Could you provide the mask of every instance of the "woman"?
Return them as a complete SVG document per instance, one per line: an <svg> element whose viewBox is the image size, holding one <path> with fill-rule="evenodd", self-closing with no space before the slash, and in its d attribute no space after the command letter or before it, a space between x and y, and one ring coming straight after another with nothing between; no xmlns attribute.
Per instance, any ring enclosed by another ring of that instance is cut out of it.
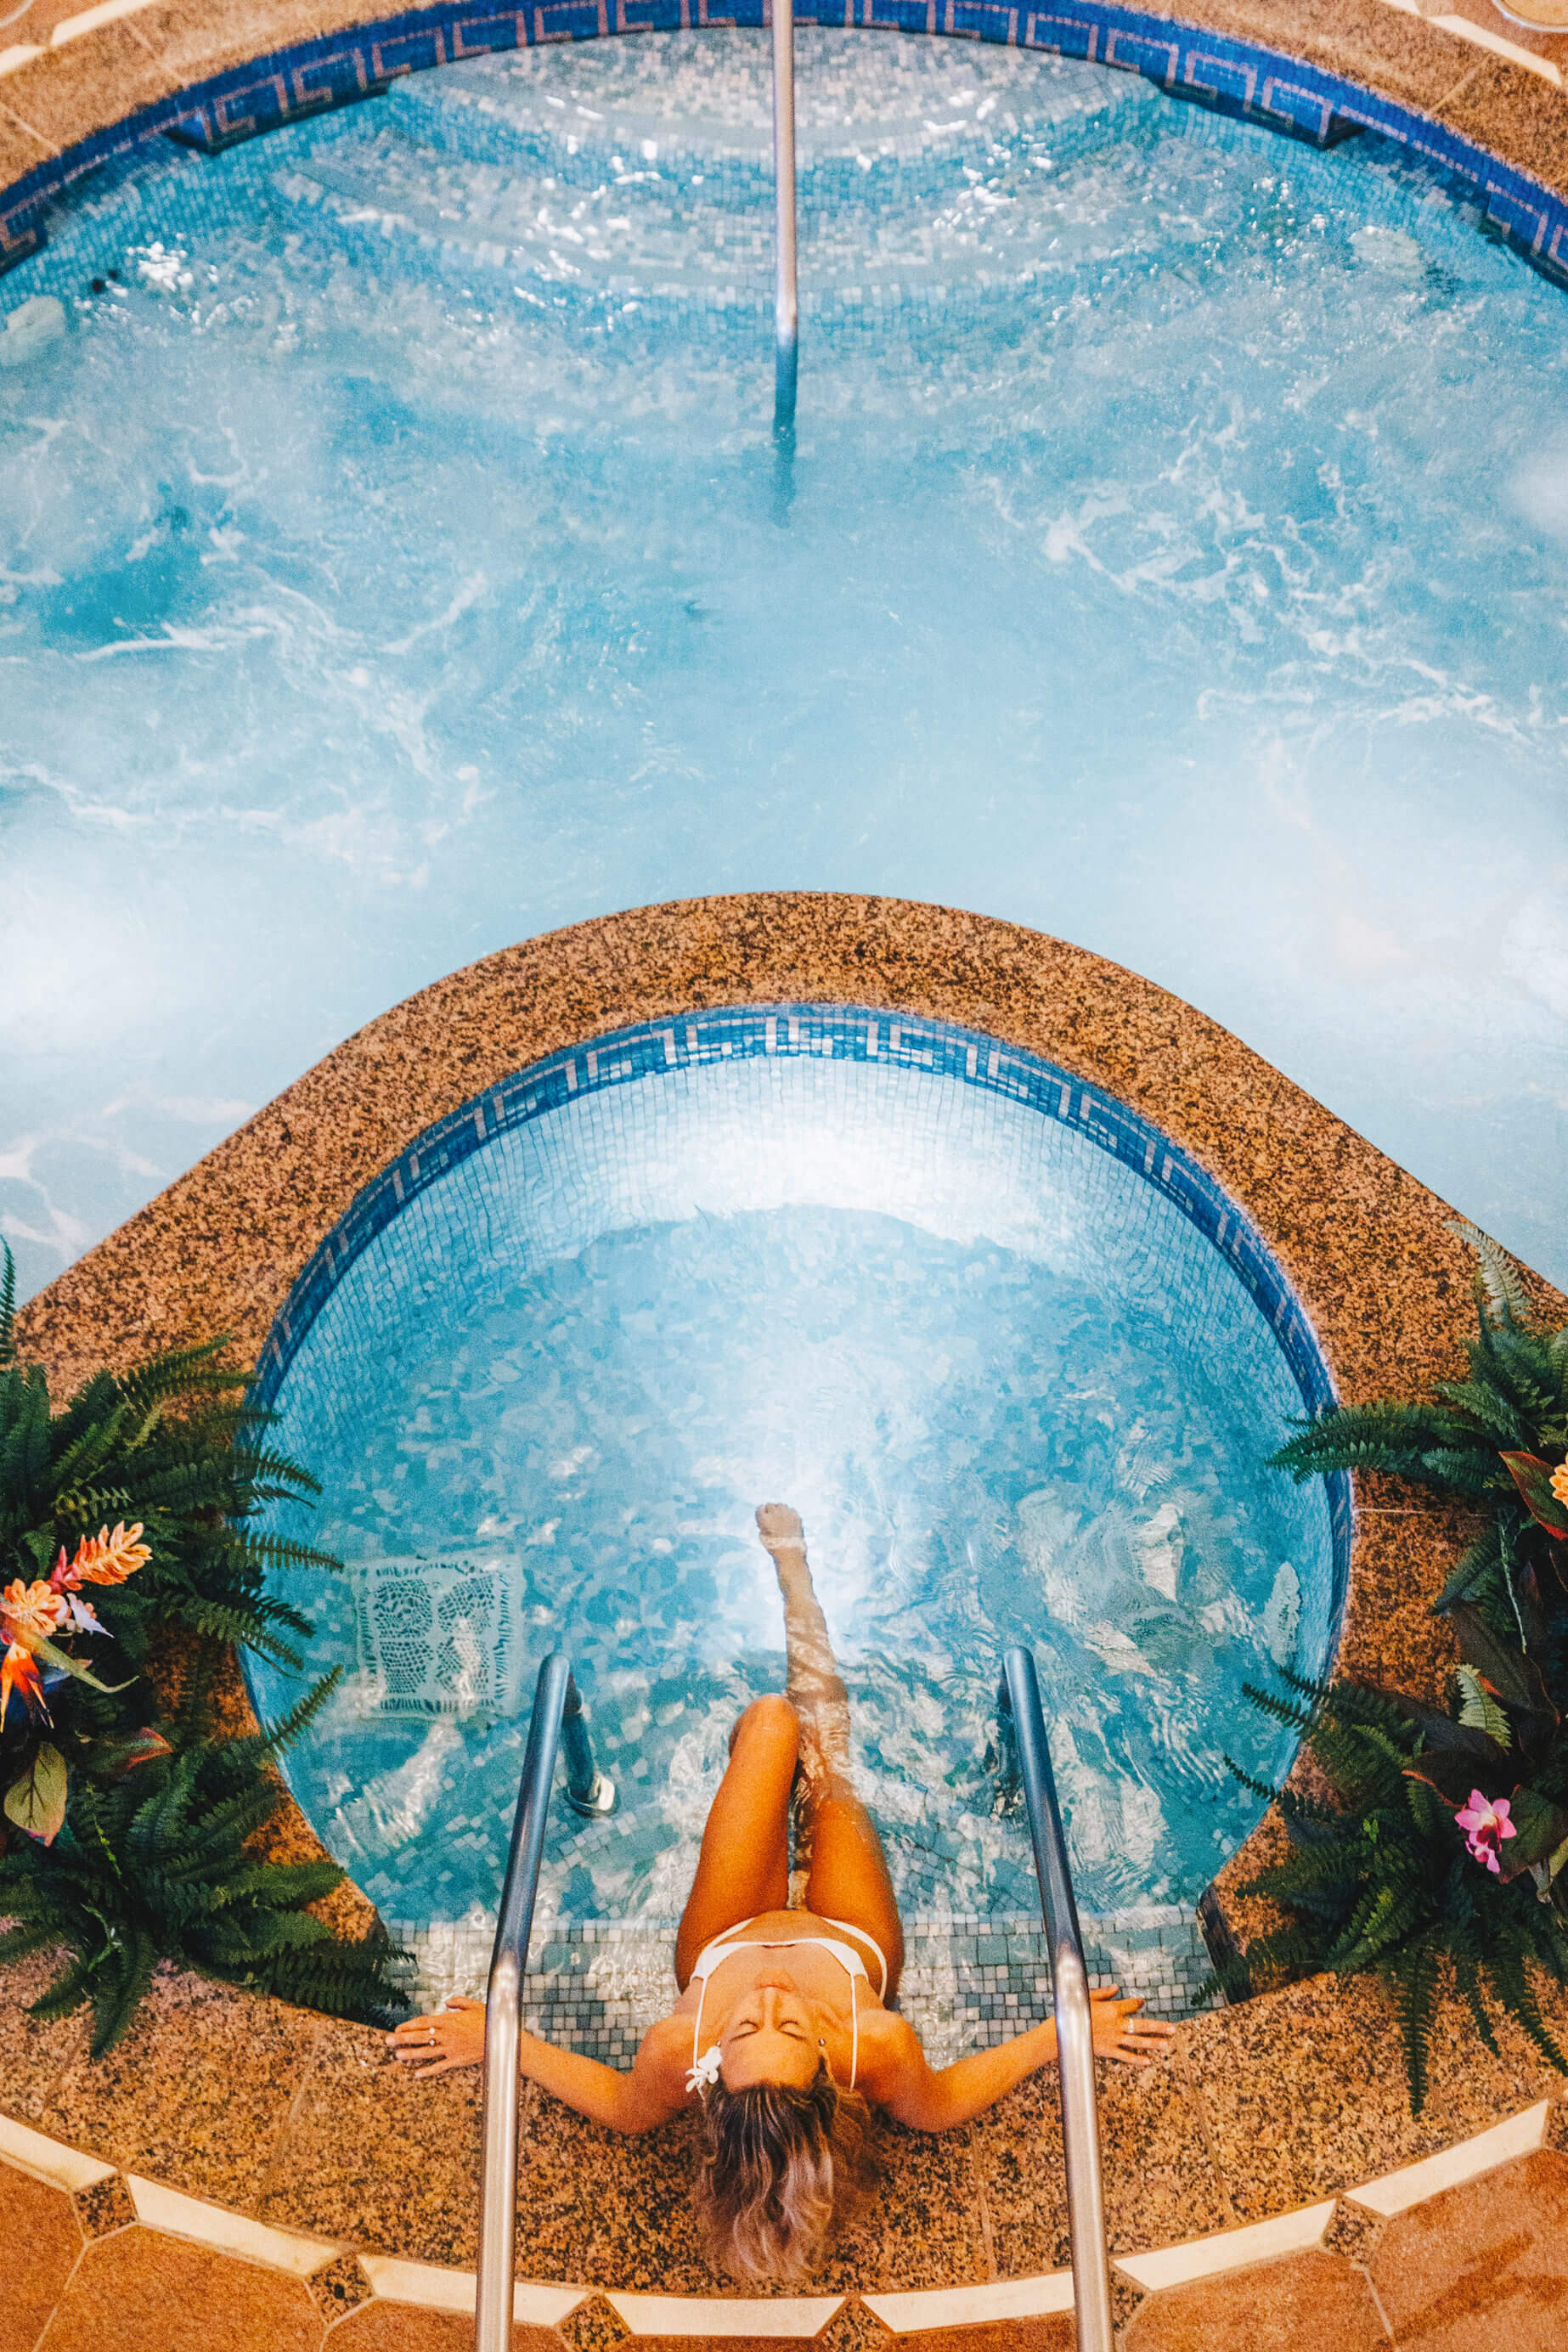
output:
<svg viewBox="0 0 1568 2352"><path fill-rule="evenodd" d="M675 1945L679 2001L644 2038L629 2074L523 2033L521 2073L592 2120L629 2134L658 2127L698 2099L704 2130L698 2196L715 2259L743 2279L799 2282L819 2265L833 2231L858 2200L872 2105L907 2126L936 2132L972 2119L1056 2055L1053 2022L933 2072L910 2025L889 2009L903 1959L902 1931L879 1838L849 1782L847 1703L810 1578L799 1517L785 1506L766 1505L756 1515L784 1596L790 1695L758 1698L734 1726L729 1765L708 1817L697 1872ZM426 2076L483 2060L484 2004L457 1998L437 2017L405 2021L389 2038L394 2054ZM1141 2001L1094 1993L1094 2047L1100 2055L1138 2065L1172 2027L1135 2018ZM803 1898L792 1906L787 1832L798 1773Z"/></svg>

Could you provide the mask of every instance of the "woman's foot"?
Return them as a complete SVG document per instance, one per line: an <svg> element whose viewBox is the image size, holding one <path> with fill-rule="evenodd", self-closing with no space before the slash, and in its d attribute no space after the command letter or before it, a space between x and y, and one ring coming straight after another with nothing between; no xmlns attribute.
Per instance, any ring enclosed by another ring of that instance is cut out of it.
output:
<svg viewBox="0 0 1568 2352"><path fill-rule="evenodd" d="M776 1503L768 1503L757 1507L755 1516L761 1539L764 1548L776 1559L782 1550L805 1552L804 1528L799 1515L791 1506Z"/></svg>

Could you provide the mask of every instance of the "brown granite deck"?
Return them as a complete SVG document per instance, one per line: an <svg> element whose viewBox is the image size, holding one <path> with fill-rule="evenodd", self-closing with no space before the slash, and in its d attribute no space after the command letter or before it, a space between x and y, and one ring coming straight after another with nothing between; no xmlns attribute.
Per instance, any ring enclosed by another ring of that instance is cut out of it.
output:
<svg viewBox="0 0 1568 2352"><path fill-rule="evenodd" d="M100 1364L220 1329L256 1351L297 1272L361 1187L436 1118L533 1059L609 1029L693 1008L784 1000L855 1002L980 1028L1068 1067L1131 1103L1192 1152L1247 1210L1299 1291L1344 1397L1367 1398L1451 1370L1470 1318L1469 1262L1440 1201L1210 1020L1133 974L1060 941L962 912L889 900L762 894L643 909L523 943L439 982L365 1027L22 1310L19 1342L64 1384ZM132 2041L100 2067L87 2063L80 2021L36 2026L20 2013L42 1979L36 1961L0 1979L5 2113L116 2166L285 2225L362 2247L458 2267L472 2263L477 2184L477 2080L419 2084L388 2063L374 2033L164 1972ZM1101 2070L1112 2247L1129 2252L1268 2219L1431 2154L1562 2088L1518 2035L1489 2058L1457 2008L1436 2053L1428 2107L1413 2119L1393 2020L1371 1986L1316 1980L1186 2024L1170 2062L1141 2074ZM1048 2085L1036 2079L975 2126L935 2141L886 2128L884 2194L824 2284L868 2293L1026 2275L1060 2267L1067 2251L1056 2112ZM634 2143L613 2140L525 2085L518 2248L526 2274L608 2287L714 2291L690 2225L686 2125ZM1447 1514L1363 1492L1341 1656L1412 1685L1435 1686L1446 1664L1445 1636L1427 1611L1454 1538ZM1541 1305L1568 1316L1568 1302L1531 1277Z"/></svg>

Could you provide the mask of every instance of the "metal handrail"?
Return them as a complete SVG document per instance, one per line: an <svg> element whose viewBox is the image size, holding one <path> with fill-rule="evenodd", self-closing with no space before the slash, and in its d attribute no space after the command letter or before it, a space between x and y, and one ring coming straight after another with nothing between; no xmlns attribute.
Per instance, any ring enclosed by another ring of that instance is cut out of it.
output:
<svg viewBox="0 0 1568 2352"><path fill-rule="evenodd" d="M1104 2210L1089 1979L1051 1764L1035 1663L1029 1649L1013 1645L1005 1654L1000 1703L1012 1723L1050 1951L1066 2168L1077 2352L1112 2352L1112 2317Z"/></svg>
<svg viewBox="0 0 1568 2352"><path fill-rule="evenodd" d="M795 413L798 360L798 303L797 291L793 0L772 0L773 134L775 184L775 428L793 426Z"/></svg>
<svg viewBox="0 0 1568 2352"><path fill-rule="evenodd" d="M476 2352L510 2352L512 2337L514 2228L518 2140L518 2078L521 1990L558 1748L564 1754L567 1803L583 1814L604 1814L615 1810L615 1784L595 1769L585 1713L566 1656L553 1652L542 1664L536 1686L488 1983L484 2052L480 2218L475 2337Z"/></svg>

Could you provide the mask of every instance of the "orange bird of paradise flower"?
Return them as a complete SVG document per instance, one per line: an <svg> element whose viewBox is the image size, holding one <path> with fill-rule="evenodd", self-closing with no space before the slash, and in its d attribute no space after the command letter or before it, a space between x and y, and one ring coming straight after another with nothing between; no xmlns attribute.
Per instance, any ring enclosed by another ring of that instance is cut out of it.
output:
<svg viewBox="0 0 1568 2352"><path fill-rule="evenodd" d="M0 1719L4 1717L13 1687L22 1695L30 1713L47 1722L50 1719L34 1653L63 1625L69 1612L67 1600L41 1579L26 1587L18 1578L0 1593L0 1638L6 1645L0 1665Z"/></svg>

